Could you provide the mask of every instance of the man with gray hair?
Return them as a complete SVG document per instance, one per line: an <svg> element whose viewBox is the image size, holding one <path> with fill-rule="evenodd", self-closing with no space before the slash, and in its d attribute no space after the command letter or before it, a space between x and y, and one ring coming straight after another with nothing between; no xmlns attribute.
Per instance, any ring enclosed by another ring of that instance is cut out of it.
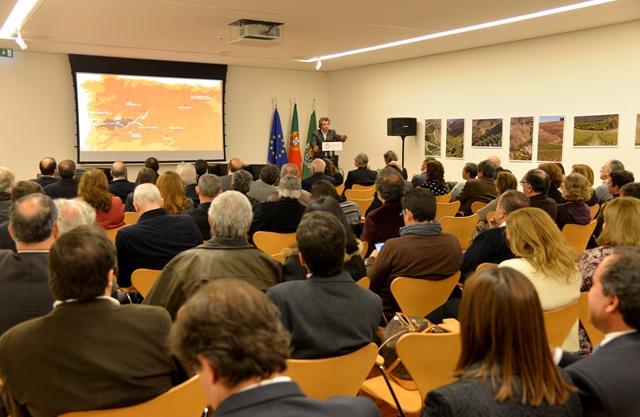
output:
<svg viewBox="0 0 640 417"><path fill-rule="evenodd" d="M235 190L245 195L249 200L251 204L253 212L255 212L257 208L261 203L261 202L254 198L248 195L248 191L249 191L252 183L253 177L248 171L241 170L234 173L232 177L231 190Z"/></svg>
<svg viewBox="0 0 640 417"><path fill-rule="evenodd" d="M301 177L299 168L297 164L293 163L286 163L281 167L280 172L280 179L287 175L292 175L299 179ZM299 203L306 207L311 200L311 194L308 190L301 189L300 194L298 198ZM266 201L270 202L277 201L280 197L277 187L275 191L267 197Z"/></svg>
<svg viewBox="0 0 640 417"><path fill-rule="evenodd" d="M184 214L188 215L193 217L200 231L203 242L211 239L211 231L208 219L208 211L212 201L221 191L221 186L219 176L212 174L204 174L199 178L196 190L200 202L197 207L187 210Z"/></svg>
<svg viewBox="0 0 640 417"><path fill-rule="evenodd" d="M131 287L131 274L138 268L161 269L175 256L180 252L198 245L202 240L196 221L190 216L184 215L170 215L163 207L163 200L157 187L153 184L139 184L134 190L134 207L140 215L137 223L124 227L118 231L115 241L119 271L118 276L118 285L124 288Z"/></svg>
<svg viewBox="0 0 640 417"><path fill-rule="evenodd" d="M14 173L5 167L0 167L0 223L7 221L9 217L9 209L12 204L11 195L11 191L15 183L15 177Z"/></svg>
<svg viewBox="0 0 640 417"><path fill-rule="evenodd" d="M52 309L54 299L48 284L48 278L47 267L49 251L59 233L59 229L56 223L58 213L53 201L45 194L38 193L27 195L17 200L10 210L9 233L16 243L17 253L10 250L0 250L0 326L0 335L16 324L32 318L44 315Z"/></svg>
<svg viewBox="0 0 640 417"><path fill-rule="evenodd" d="M301 204L298 200L301 194L301 188L300 181L295 175L286 175L281 178L278 188L279 199L275 201L270 201L260 204L253 217L253 221L249 230L249 236L251 240L253 235L256 231L266 231L282 233L291 233L295 232L305 210L305 206Z"/></svg>
<svg viewBox="0 0 640 417"><path fill-rule="evenodd" d="M57 220L61 235L81 225L87 225L95 223L96 215L96 210L84 201L79 199L74 199L70 200L66 199L56 199L54 202L58 211L58 216Z"/></svg>
<svg viewBox="0 0 640 417"><path fill-rule="evenodd" d="M263 291L281 281L282 277L281 266L268 255L251 245L246 239L252 217L251 205L246 197L237 191L230 190L219 195L212 202L209 211L212 239L197 247L180 253L165 266L155 284L145 300L145 304L164 306L174 318L184 302L205 282L219 278L228 277L238 278L248 282Z"/></svg>
<svg viewBox="0 0 640 417"><path fill-rule="evenodd" d="M602 184L595 189L595 193L598 200L598 203L602 204L612 199L613 197L609 190L609 180L611 172L625 169L624 164L620 161L615 159L606 161L600 169L600 179L602 180Z"/></svg>
<svg viewBox="0 0 640 417"><path fill-rule="evenodd" d="M185 187L185 196L193 201L195 207L199 206L199 197L196 191L197 183L197 173L194 165L192 164L183 162L177 165L176 172L180 177Z"/></svg>
<svg viewBox="0 0 640 417"><path fill-rule="evenodd" d="M337 184L335 178L325 175L324 172L326 165L325 160L317 158L312 161L311 165L312 175L308 177L303 180L301 185L304 190L310 192L312 187L314 183L321 180L325 180L329 182L333 185Z"/></svg>
<svg viewBox="0 0 640 417"><path fill-rule="evenodd" d="M109 192L117 196L122 200L123 204L125 203L128 195L134 191L135 184L127 180L127 168L124 162L120 161L115 161L112 165L110 171L113 180L109 184Z"/></svg>
<svg viewBox="0 0 640 417"><path fill-rule="evenodd" d="M355 183L364 186L373 186L375 183L377 172L368 168L369 157L364 153L358 153L354 159L355 170L349 171L346 179L344 189L351 189Z"/></svg>

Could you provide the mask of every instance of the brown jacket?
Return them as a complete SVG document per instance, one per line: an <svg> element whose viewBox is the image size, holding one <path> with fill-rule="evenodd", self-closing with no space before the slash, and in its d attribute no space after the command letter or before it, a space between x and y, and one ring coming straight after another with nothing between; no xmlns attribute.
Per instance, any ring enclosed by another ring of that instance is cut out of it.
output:
<svg viewBox="0 0 640 417"><path fill-rule="evenodd" d="M472 214L471 209L471 204L476 201L479 201L488 203L497 197L497 192L494 179L485 177L481 177L467 181L463 189L457 199L461 201L460 211L464 213L465 216Z"/></svg>

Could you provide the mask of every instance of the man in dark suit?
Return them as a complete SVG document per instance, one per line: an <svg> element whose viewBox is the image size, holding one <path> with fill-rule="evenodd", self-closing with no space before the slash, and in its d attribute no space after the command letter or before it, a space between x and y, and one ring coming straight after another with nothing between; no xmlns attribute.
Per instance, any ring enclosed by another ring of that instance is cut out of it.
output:
<svg viewBox="0 0 640 417"><path fill-rule="evenodd" d="M122 200L123 204L126 202L127 196L135 189L135 184L127 180L127 168L123 161L117 161L112 164L110 171L113 180L109 184L109 192L117 196Z"/></svg>
<svg viewBox="0 0 640 417"><path fill-rule="evenodd" d="M134 205L140 216L137 223L124 227L118 231L115 242L118 260L118 286L123 287L131 287L130 277L133 271L139 268L161 269L177 254L200 244L202 240L201 234L195 221L191 216L184 215L169 215L163 207L163 201L159 191L154 184L140 184L134 190Z"/></svg>
<svg viewBox="0 0 640 417"><path fill-rule="evenodd" d="M58 165L58 172L60 179L56 182L49 184L44 187L44 192L53 199L58 198L66 198L68 199L75 198L77 194L77 184L74 178L76 171L76 165L74 161L70 160L63 160Z"/></svg>
<svg viewBox="0 0 640 417"><path fill-rule="evenodd" d="M211 231L208 219L208 211L213 200L221 191L219 177L213 174L205 174L200 177L196 191L199 197L200 204L195 208L187 210L184 214L193 217L200 231L203 242L211 239Z"/></svg>
<svg viewBox="0 0 640 417"><path fill-rule="evenodd" d="M585 417L606 416L640 416L640 402L638 398L640 383L640 298L640 249L636 247L615 248L613 254L603 260L596 270L593 277L593 285L589 292L589 319L601 331L605 333L605 337L589 357L582 359L576 355L556 351L556 358L567 372L578 389Z"/></svg>
<svg viewBox="0 0 640 417"><path fill-rule="evenodd" d="M268 231L282 233L294 233L306 208L298 200L301 194L300 180L293 175L286 175L281 178L277 188L279 197L278 201L268 201L259 205L254 215L249 232L250 240L256 231Z"/></svg>
<svg viewBox="0 0 640 417"><path fill-rule="evenodd" d="M317 158L312 161L311 165L312 175L302 180L301 186L304 191L311 192L312 185L316 182L322 180L326 180L335 186L336 182L335 178L325 175L324 172L326 165L325 161L321 159Z"/></svg>
<svg viewBox="0 0 640 417"><path fill-rule="evenodd" d="M339 141L343 142L347 140L347 135L338 135L334 129L330 129L330 120L326 117L321 117L318 122L319 129L313 132L310 144L312 148L314 158L327 158L331 160L337 168L338 166L338 157L334 151L323 151L322 146L323 142L334 142Z"/></svg>
<svg viewBox="0 0 640 417"><path fill-rule="evenodd" d="M354 162L356 169L348 172L345 184L344 189L351 189L355 183L356 184L367 186L374 186L377 175L377 172L368 168L369 157L364 153L360 153L354 158Z"/></svg>
<svg viewBox="0 0 640 417"><path fill-rule="evenodd" d="M227 175L220 177L221 183L221 187L222 191L226 191L231 189L231 182L233 173L244 168L244 163L238 158L232 158L229 162L227 168Z"/></svg>
<svg viewBox="0 0 640 417"><path fill-rule="evenodd" d="M4 333L0 339L0 378L3 382L2 393L8 413L13 416L56 416L72 411L122 407L146 401L166 391L177 382L175 364L165 348L171 324L170 315L161 308L133 305L122 306L109 296L114 282L115 249L102 230L92 225L78 227L61 236L52 246L49 255L49 281L56 303L52 312L45 316L21 323Z"/></svg>
<svg viewBox="0 0 640 417"><path fill-rule="evenodd" d="M494 179L495 167L494 163L489 160L484 160L478 164L478 173L477 178L467 181L457 199L461 201L460 211L466 216L471 215L471 204L476 201L479 201L488 203L497 197L497 192Z"/></svg>
<svg viewBox="0 0 640 417"><path fill-rule="evenodd" d="M521 184L523 191L530 199L530 206L539 208L547 212L554 222L555 222L557 215L557 202L551 198L547 196L547 194L550 184L549 178L546 172L538 169L533 169L528 171L522 179Z"/></svg>
<svg viewBox="0 0 640 417"><path fill-rule="evenodd" d="M31 180L39 184L44 188L45 186L58 181L58 178L55 177L56 169L57 166L56 161L53 157L48 157L41 160L39 164L40 174L37 179Z"/></svg>
<svg viewBox="0 0 640 417"><path fill-rule="evenodd" d="M174 353L191 369L197 371L210 404L215 411L215 417L231 417L250 416L255 417L288 416L311 417L337 416L374 417L381 415L371 400L361 397L336 397L323 401L309 399L291 379L282 375L286 369L290 337L281 322L278 310L264 294L247 283L237 279L223 279L208 283L189 299L180 312L171 335L170 344Z"/></svg>

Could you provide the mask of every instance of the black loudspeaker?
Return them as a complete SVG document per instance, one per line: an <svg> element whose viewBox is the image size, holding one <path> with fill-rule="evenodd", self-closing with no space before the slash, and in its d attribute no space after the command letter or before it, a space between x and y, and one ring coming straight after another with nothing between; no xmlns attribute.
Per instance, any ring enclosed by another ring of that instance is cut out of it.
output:
<svg viewBox="0 0 640 417"><path fill-rule="evenodd" d="M415 136L417 132L417 118L395 117L397 118L387 118L387 136Z"/></svg>

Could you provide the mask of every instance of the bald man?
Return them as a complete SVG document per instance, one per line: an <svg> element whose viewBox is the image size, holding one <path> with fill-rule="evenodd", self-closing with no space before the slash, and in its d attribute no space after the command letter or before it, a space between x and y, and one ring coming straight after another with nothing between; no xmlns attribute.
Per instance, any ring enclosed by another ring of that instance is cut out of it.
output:
<svg viewBox="0 0 640 417"><path fill-rule="evenodd" d="M242 169L243 169L244 165L243 161L238 158L233 158L229 161L227 169L228 175L224 176L220 178L221 182L221 189L223 192L231 189L231 184L233 173Z"/></svg>
<svg viewBox="0 0 640 417"><path fill-rule="evenodd" d="M113 194L117 196L122 200L123 204L125 203L128 195L134 191L135 184L127 180L127 168L124 162L120 161L117 161L112 164L110 172L113 179L109 184L109 191Z"/></svg>

